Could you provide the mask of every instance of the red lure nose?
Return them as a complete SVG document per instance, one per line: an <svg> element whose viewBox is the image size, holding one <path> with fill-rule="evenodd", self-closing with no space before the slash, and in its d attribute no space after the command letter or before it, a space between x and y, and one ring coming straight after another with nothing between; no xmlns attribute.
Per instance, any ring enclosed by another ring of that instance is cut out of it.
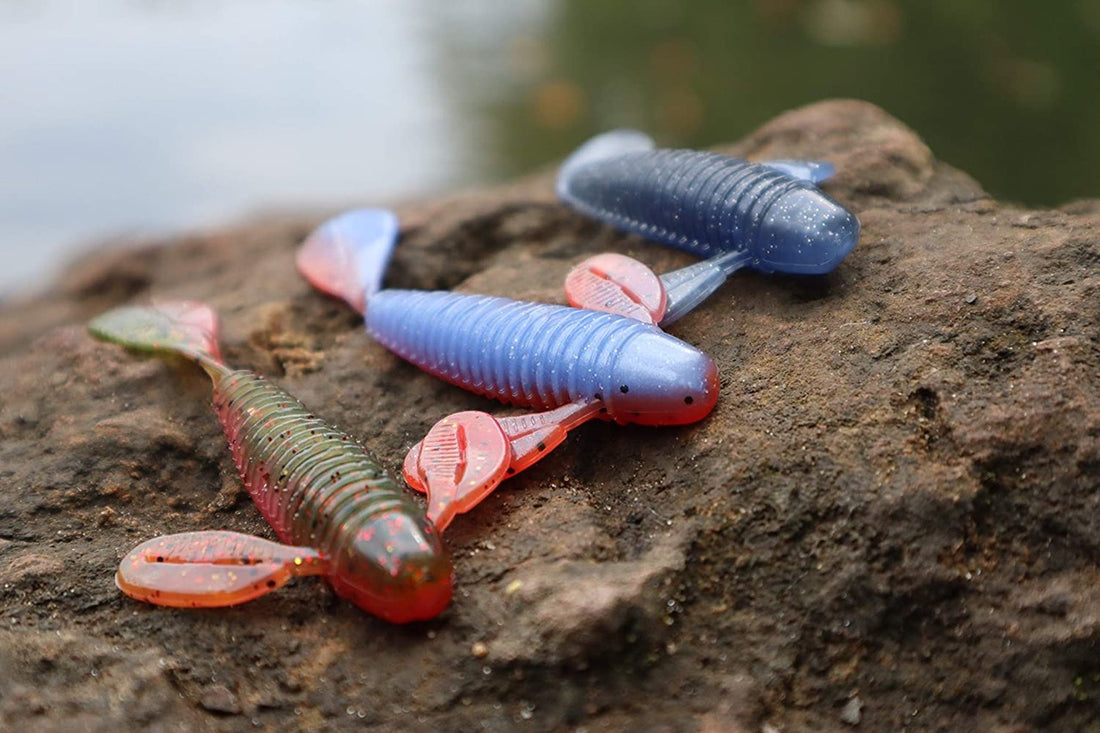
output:
<svg viewBox="0 0 1100 733"><path fill-rule="evenodd" d="M689 345L668 336L653 326L648 332L639 333L621 348L614 372L616 383L610 385L605 398L610 416L618 422L651 425L667 425L686 424L700 420L708 414L716 404L718 393L717 368L709 356Z"/></svg>

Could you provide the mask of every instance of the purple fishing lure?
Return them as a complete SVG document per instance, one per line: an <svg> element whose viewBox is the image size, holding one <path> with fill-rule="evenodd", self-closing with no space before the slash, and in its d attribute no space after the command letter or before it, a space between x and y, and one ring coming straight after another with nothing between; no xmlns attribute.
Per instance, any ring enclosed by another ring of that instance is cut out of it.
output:
<svg viewBox="0 0 1100 733"><path fill-rule="evenodd" d="M364 313L367 332L390 350L431 373L458 386L517 405L547 409L578 401L601 401L607 418L622 422L654 425L690 423L701 419L714 407L718 390L716 367L707 355L655 327L624 316L553 305L442 291L374 290L394 244L393 214L383 210L356 210L325 223L306 240L298 255L298 267L316 287L341 297Z"/></svg>
<svg viewBox="0 0 1100 733"><path fill-rule="evenodd" d="M367 329L375 339L395 353L448 382L517 405L548 409L575 401L602 400L608 417L618 422L659 425L691 423L703 418L714 406L718 393L717 368L705 354L654 326L616 314L494 297L444 292L384 290L371 297L365 317Z"/></svg>
<svg viewBox="0 0 1100 733"><path fill-rule="evenodd" d="M405 461L405 475L411 486L429 493L428 517L442 529L458 511L466 511L487 495L501 479L533 464L562 441L569 430L596 416L622 423L653 425L688 424L702 419L715 407L719 389L717 370L709 356L662 331L651 319L644 322L627 315L460 293L375 289L395 241L396 221L391 212L359 209L325 223L309 236L298 253L298 269L319 289L340 297L362 313L370 334L391 351L448 382L511 404L536 408L544 412L498 419L481 412L462 413L440 420L422 443L412 447Z"/></svg>

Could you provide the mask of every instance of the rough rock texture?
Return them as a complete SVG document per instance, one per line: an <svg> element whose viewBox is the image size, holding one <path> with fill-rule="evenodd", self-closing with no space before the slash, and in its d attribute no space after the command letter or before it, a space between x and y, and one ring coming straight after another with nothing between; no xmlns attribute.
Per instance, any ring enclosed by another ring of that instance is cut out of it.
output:
<svg viewBox="0 0 1100 733"><path fill-rule="evenodd" d="M310 290L293 269L293 249L321 217L264 221L90 258L75 265L48 295L0 310L0 611L0 729L338 729L367 726L380 730L645 729L719 731L1100 729L1100 243L1100 201L1035 212L993 202L971 178L938 161L914 133L876 108L859 102L828 102L787 113L727 150L751 157L825 157L841 171L825 188L860 214L864 235L851 257L829 277L800 279L741 273L673 331L714 356L723 377L716 413L699 425L666 429L587 424L542 464L514 479L447 532L456 558L458 590L452 607L435 622L397 628L369 618L311 578L238 609L199 612L158 609L123 598L112 584L113 567L127 548L160 532L223 527L272 536L241 489L209 404L208 381L193 367L135 356L87 337L82 322L110 306L159 296L207 299L222 313L228 362L265 372L327 418L362 438L391 466L444 413L474 408L505 410L415 370L370 341L349 309ZM564 273L586 255L609 249L633 254L662 271L690 262L688 256L612 232L554 203L549 173L513 185L402 207L403 239L388 279L390 286L455 289L561 303Z"/></svg>

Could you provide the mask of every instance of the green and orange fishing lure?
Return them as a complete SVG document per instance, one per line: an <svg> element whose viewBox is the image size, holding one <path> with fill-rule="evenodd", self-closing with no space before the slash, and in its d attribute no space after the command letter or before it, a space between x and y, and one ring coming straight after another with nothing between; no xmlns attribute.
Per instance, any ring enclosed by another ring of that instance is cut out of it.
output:
<svg viewBox="0 0 1100 733"><path fill-rule="evenodd" d="M233 458L249 493L284 545L233 531L193 532L157 537L135 548L123 560L115 579L121 591L134 598L160 605L183 607L221 607L248 601L281 586L294 576L323 575L339 595L365 610L391 622L419 621L437 616L451 602L453 567L436 527L427 518L424 510L394 479L375 457L347 434L325 424L288 393L255 373L225 366L218 351L216 315L207 305L195 302L178 302L148 307L119 307L92 320L88 329L96 337L146 352L183 355L199 364L213 380L213 406L228 439ZM500 471L501 467L477 461L477 443L462 442L464 470ZM478 480L476 476L456 476L456 480Z"/></svg>

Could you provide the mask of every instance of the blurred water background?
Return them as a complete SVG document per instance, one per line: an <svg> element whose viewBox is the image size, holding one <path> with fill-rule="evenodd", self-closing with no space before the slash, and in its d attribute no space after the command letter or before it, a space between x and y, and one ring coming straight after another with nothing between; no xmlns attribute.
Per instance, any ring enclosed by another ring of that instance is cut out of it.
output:
<svg viewBox="0 0 1100 733"><path fill-rule="evenodd" d="M642 127L667 145L702 146L734 140L783 110L829 97L857 97L876 102L917 130L941 158L971 173L996 196L1035 206L1100 195L1100 0L692 0L469 0L447 4L422 0L0 0L0 297L38 287L69 257L107 240L210 226L265 209L379 202L510 177L558 159L589 135L614 126Z"/></svg>

